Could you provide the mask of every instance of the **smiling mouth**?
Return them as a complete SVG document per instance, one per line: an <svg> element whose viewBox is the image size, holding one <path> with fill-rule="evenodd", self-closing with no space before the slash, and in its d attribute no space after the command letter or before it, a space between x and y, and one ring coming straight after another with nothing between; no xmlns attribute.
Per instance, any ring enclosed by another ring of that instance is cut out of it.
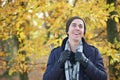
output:
<svg viewBox="0 0 120 80"><path fill-rule="evenodd" d="M80 36L80 34L73 34L76 36Z"/></svg>
<svg viewBox="0 0 120 80"><path fill-rule="evenodd" d="M80 33L74 33L74 35L80 35Z"/></svg>

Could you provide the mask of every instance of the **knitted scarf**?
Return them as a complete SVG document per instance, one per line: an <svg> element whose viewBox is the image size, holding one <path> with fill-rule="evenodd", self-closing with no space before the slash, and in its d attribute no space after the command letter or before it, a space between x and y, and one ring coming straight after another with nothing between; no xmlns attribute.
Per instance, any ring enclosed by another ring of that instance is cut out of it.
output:
<svg viewBox="0 0 120 80"><path fill-rule="evenodd" d="M80 63L78 62L74 63L76 64L71 64L69 60L68 59L65 63L65 67L64 65L65 69L65 74L66 80L79 80L79 75L80 67ZM76 52L83 52L83 49L82 40L76 50ZM71 51L70 48L68 40L65 45L65 50L67 50ZM73 66L73 67L72 68L72 66Z"/></svg>

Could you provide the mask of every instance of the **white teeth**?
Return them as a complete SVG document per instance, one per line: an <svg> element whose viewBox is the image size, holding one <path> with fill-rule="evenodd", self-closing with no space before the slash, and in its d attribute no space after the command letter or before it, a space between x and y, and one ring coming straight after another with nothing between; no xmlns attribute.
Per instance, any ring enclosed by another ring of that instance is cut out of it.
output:
<svg viewBox="0 0 120 80"><path fill-rule="evenodd" d="M72 32L76 35L80 35L80 33L75 31L76 32Z"/></svg>
<svg viewBox="0 0 120 80"><path fill-rule="evenodd" d="M73 33L77 35L81 33Z"/></svg>
<svg viewBox="0 0 120 80"><path fill-rule="evenodd" d="M78 34L80 33L76 34L74 35L80 35Z"/></svg>

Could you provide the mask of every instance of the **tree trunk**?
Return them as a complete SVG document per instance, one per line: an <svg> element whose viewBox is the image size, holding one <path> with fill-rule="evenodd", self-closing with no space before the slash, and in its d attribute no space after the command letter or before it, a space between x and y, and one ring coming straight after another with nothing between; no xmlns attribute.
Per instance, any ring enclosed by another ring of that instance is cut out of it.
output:
<svg viewBox="0 0 120 80"><path fill-rule="evenodd" d="M28 73L26 72L22 73L20 73L20 80L28 80Z"/></svg>
<svg viewBox="0 0 120 80"><path fill-rule="evenodd" d="M117 25L114 19L110 17L112 16L116 14L118 14L114 11L112 12L110 12L110 16L108 20L107 21L107 38L109 42L114 43L115 38L117 41L118 39L118 34L117 29ZM107 4L115 3L114 4L115 7L116 5L116 0L107 0Z"/></svg>
<svg viewBox="0 0 120 80"><path fill-rule="evenodd" d="M107 21L107 38L108 42L112 43L113 45L115 40L119 41L118 33L117 28L117 24L114 19L115 18L111 18L112 16L117 14L117 12L113 11L109 13L110 15ZM109 55L109 71L110 79L113 77L115 77L115 69L116 63L114 62L111 66L110 62L112 59L111 55L110 57ZM116 7L116 4L117 0L107 0L107 4L109 4L114 3L114 7ZM113 54L114 54L114 53L113 52Z"/></svg>

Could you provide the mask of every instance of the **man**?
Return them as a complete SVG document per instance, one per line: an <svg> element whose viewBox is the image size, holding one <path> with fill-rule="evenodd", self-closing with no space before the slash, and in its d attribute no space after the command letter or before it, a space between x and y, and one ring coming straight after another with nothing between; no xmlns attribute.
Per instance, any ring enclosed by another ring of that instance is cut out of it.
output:
<svg viewBox="0 0 120 80"><path fill-rule="evenodd" d="M84 39L84 36L86 31L86 27L85 23L83 19L77 16L74 16L69 19L66 24L66 32L67 36L63 41L61 46L53 49L49 57L47 67L45 72L43 76L43 80L107 80L107 75L104 67L102 58L99 52L95 47L88 44L86 42Z"/></svg>

